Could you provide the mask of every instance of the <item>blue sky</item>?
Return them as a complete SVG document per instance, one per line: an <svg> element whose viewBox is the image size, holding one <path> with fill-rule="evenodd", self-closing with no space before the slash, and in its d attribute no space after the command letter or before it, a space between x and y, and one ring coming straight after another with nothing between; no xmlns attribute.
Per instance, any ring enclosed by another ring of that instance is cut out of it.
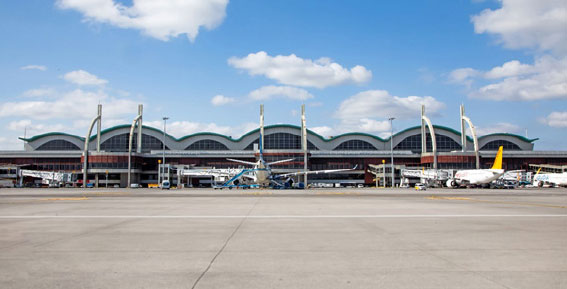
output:
<svg viewBox="0 0 567 289"><path fill-rule="evenodd" d="M103 127L132 122L138 103L144 103L144 124L160 127L162 115L170 116L168 132L178 137L199 131L213 131L236 137L258 126L258 104L265 104L267 124L283 123L298 124L301 103L307 104L307 127L327 137L355 130L388 137L390 128L387 118L394 115L394 131L419 124L420 104L425 104L429 116L435 124L459 129L459 106L461 102L480 133L507 132L538 139L535 148L539 150L567 149L567 19L567 3L556 0L534 1L523 0L483 1L454 0L440 1L189 1L180 6L169 1L64 0L56 1L0 1L0 30L4 38L0 50L0 98L0 149L22 149L22 143L16 137L54 131L84 135L99 103L103 103Z"/></svg>

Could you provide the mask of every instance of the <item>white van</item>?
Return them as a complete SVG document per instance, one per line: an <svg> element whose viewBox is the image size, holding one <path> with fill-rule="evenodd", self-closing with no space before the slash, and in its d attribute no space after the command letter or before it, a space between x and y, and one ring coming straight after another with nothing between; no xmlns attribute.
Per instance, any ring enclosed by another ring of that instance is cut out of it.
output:
<svg viewBox="0 0 567 289"><path fill-rule="evenodd" d="M162 184L161 189L168 189L169 191L170 187L170 182L168 181L163 181Z"/></svg>

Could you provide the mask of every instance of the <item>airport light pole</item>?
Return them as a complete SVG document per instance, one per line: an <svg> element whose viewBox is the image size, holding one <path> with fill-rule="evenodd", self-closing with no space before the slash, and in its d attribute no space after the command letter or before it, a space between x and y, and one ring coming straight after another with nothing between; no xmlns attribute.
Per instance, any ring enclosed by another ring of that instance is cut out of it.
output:
<svg viewBox="0 0 567 289"><path fill-rule="evenodd" d="M391 186L393 189L394 185L394 167L393 148L393 120L395 119L394 117L390 117L388 120L390 121L391 129L391 136L390 140L391 146L391 176L392 182Z"/></svg>
<svg viewBox="0 0 567 289"><path fill-rule="evenodd" d="M165 148L166 130L166 121L170 118L168 117L163 117L164 125L163 133L162 146L163 150L162 151L162 165L159 169L160 177L162 174L165 175ZM161 179L162 183L163 181L163 176ZM161 182L160 185L161 187Z"/></svg>

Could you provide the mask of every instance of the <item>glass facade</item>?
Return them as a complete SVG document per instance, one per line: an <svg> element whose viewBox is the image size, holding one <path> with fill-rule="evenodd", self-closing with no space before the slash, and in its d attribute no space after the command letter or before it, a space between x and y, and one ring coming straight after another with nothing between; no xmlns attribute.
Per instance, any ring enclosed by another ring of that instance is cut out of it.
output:
<svg viewBox="0 0 567 289"><path fill-rule="evenodd" d="M287 133L276 133L272 134L264 136L264 149L294 149L296 150L301 149L301 136L296 135ZM260 140L256 139L256 140L249 144L244 150L253 150L254 143L258 144ZM318 150L318 148L313 145L309 140L308 142L308 150Z"/></svg>
<svg viewBox="0 0 567 289"><path fill-rule="evenodd" d="M421 134L417 134L408 137L394 147L394 150L410 150L415 153L419 153L422 151L421 144ZM462 149L461 145L449 137L443 135L435 134L437 145L437 152L448 152ZM427 134L426 141L427 151L430 152L432 151L432 144L430 134Z"/></svg>
<svg viewBox="0 0 567 289"><path fill-rule="evenodd" d="M68 141L64 140L52 140L43 144L35 150L42 151L62 151L77 150L81 150L78 146Z"/></svg>
<svg viewBox="0 0 567 289"><path fill-rule="evenodd" d="M521 148L517 145L509 141L503 140L496 140L489 142L483 146L480 150L498 150L500 146L503 146L504 151L505 150L521 150Z"/></svg>
<svg viewBox="0 0 567 289"><path fill-rule="evenodd" d="M361 140L350 140L342 143L332 150L376 150L378 149L371 144L365 141Z"/></svg>
<svg viewBox="0 0 567 289"><path fill-rule="evenodd" d="M192 144L185 148L185 150L230 150L225 145L217 141L213 140L205 139L207 140L200 140L196 142L192 143Z"/></svg>
<svg viewBox="0 0 567 289"><path fill-rule="evenodd" d="M101 150L109 152L128 152L129 133L124 134L116 135L101 143ZM142 137L142 152L149 152L152 150L162 150L162 142L157 138L149 135L143 134ZM134 133L133 137L132 146L132 151L135 151L137 144L137 133ZM169 150L167 147L164 149Z"/></svg>
<svg viewBox="0 0 567 289"><path fill-rule="evenodd" d="M437 150L440 152L448 152L452 151L461 150L462 146L451 138L447 136L435 134L437 145ZM431 140L428 133L427 142L427 150L430 151L432 150Z"/></svg>

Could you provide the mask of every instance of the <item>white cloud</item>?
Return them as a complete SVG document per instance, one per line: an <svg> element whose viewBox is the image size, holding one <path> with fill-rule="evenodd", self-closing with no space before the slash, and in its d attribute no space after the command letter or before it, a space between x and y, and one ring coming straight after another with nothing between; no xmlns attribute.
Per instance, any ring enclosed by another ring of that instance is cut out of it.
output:
<svg viewBox="0 0 567 289"><path fill-rule="evenodd" d="M364 118L384 118L395 117L399 119L403 119L420 118L422 104L426 106L427 114L432 115L438 114L446 105L430 96L413 96L403 97L393 96L384 90L370 90L361 92L348 98L341 103L335 115L340 119L354 119L358 120Z"/></svg>
<svg viewBox="0 0 567 289"><path fill-rule="evenodd" d="M230 97L226 97L222 95L216 95L211 99L211 103L215 106L219 106L224 105L235 102L235 99Z"/></svg>
<svg viewBox="0 0 567 289"><path fill-rule="evenodd" d="M28 65L20 68L22 70L35 70L46 71L47 69L47 67L42 65Z"/></svg>
<svg viewBox="0 0 567 289"><path fill-rule="evenodd" d="M567 99L567 58L559 59L550 56L546 56L536 60L533 65L529 65L518 63L513 65L514 69L506 69L506 65L513 62L509 62L500 67L496 67L484 75L493 77L499 75L504 78L497 82L486 85L471 93L471 97L494 100L519 100L526 101L548 99Z"/></svg>
<svg viewBox="0 0 567 289"><path fill-rule="evenodd" d="M28 97L38 97L51 96L55 94L56 93L55 89L51 88L41 88L37 89L34 89L28 90L23 93L23 96Z"/></svg>
<svg viewBox="0 0 567 289"><path fill-rule="evenodd" d="M379 131L385 131L390 129L390 124L389 120L377 121L373 119L364 118L359 120L359 125L358 125L362 131L374 132Z"/></svg>
<svg viewBox="0 0 567 289"><path fill-rule="evenodd" d="M77 89L69 91L57 91L49 87L25 91L22 96L37 97L37 99L31 99L21 98L14 101L0 102L0 122L5 130L0 132L7 140L7 142L0 142L0 149L21 149L21 145L15 145L18 136L23 136L26 129L28 137L48 132L59 131L83 136L92 119L96 114L97 107L99 103L103 105L103 115L102 122L103 128L121 124L129 123L136 114L138 102L129 97L129 93L119 91L117 96L108 94L104 88L98 87L90 90L82 89Z"/></svg>
<svg viewBox="0 0 567 289"><path fill-rule="evenodd" d="M472 79L479 76L481 74L479 71L472 68L460 68L452 71L449 75L449 82L456 83L465 84L463 85L470 86L472 83Z"/></svg>
<svg viewBox="0 0 567 289"><path fill-rule="evenodd" d="M65 74L63 77L66 81L79 85L92 85L97 86L106 84L109 81L102 79L98 78L97 76L83 70L75 70L77 71L72 71Z"/></svg>
<svg viewBox="0 0 567 289"><path fill-rule="evenodd" d="M521 132L521 128L518 126L514 124L502 122L489 126L483 127L475 127L477 135L477 136L481 136L496 133L513 133L515 134ZM466 132L468 135L472 135L470 131L470 127L469 129L467 125Z"/></svg>
<svg viewBox="0 0 567 289"><path fill-rule="evenodd" d="M387 118L394 117L399 120L414 119L419 119L421 114L421 105L424 104L428 115L438 115L441 110L445 108L445 104L430 96L413 96L403 97L393 96L384 90L370 90L361 92L348 98L341 103L334 116L339 119L339 123L333 127L328 126L310 127L310 129L324 136L335 136L343 133L354 132L361 132L377 134L381 137L385 135L389 136L391 128L390 122Z"/></svg>
<svg viewBox="0 0 567 289"><path fill-rule="evenodd" d="M343 120L337 125L332 127L328 126L311 127L307 127L313 131L324 137L328 138L332 136L336 136L341 134L355 132L360 132L374 134L378 134L381 138L383 134L389 137L391 128L389 120L378 120L366 118L360 119L347 119Z"/></svg>
<svg viewBox="0 0 567 289"><path fill-rule="evenodd" d="M494 67L489 72L484 73L484 77L488 79L495 79L507 77L511 77L518 76L530 73L533 70L531 65L521 63L517 60L513 60L505 63L501 66Z"/></svg>
<svg viewBox="0 0 567 289"><path fill-rule="evenodd" d="M470 87L474 80L478 80L483 83L469 92L469 97L500 101L504 100L523 101L528 101L550 99L567 99L567 13L567 6L563 0L543 0L539 1L525 0L501 0L502 7L495 10L486 9L479 14L472 17L476 33L487 33L496 35L500 43L505 47L515 49L531 49L538 52L533 64L526 64L516 60L509 61L500 66L495 67L487 71L480 71L470 68L455 69L448 78L453 82L462 83Z"/></svg>
<svg viewBox="0 0 567 289"><path fill-rule="evenodd" d="M224 126L213 123L204 123L184 121L173 121L167 123L167 128L166 126L167 133L176 137L181 137L183 136L201 132L213 132L237 138L246 133L259 127L257 123L246 123L235 126ZM144 122L144 125L150 126L162 130L163 128L163 121L159 120L155 121Z"/></svg>
<svg viewBox="0 0 567 289"><path fill-rule="evenodd" d="M540 123L541 122L549 126L559 128L567 128L567 111L563 111L565 112L554 112L550 113L547 117L540 119Z"/></svg>
<svg viewBox="0 0 567 289"><path fill-rule="evenodd" d="M314 96L304 89L294 87L286 86L265 86L250 92L249 97L254 100L268 100L277 97L288 98L288 99L305 101L305 100L313 98Z"/></svg>
<svg viewBox="0 0 567 289"><path fill-rule="evenodd" d="M106 23L122 28L140 29L146 35L165 41L185 33L192 42L196 38L201 27L212 29L220 25L225 17L228 0L171 0L167 1L143 0L134 0L132 6L128 7L112 0L57 0L57 6L62 9L71 9L79 11L87 21Z"/></svg>
<svg viewBox="0 0 567 289"><path fill-rule="evenodd" d="M7 125L7 129L13 131L22 132L26 131L27 135L32 135L45 133L50 132L59 132L64 131L69 128L69 126L61 124L34 123L28 119L22 119L24 120L12 121Z"/></svg>
<svg viewBox="0 0 567 289"><path fill-rule="evenodd" d="M483 11L478 15L473 16L471 20L474 24L476 33L484 33L493 34L497 36L498 41L508 48L516 49L523 48L533 48L543 51L553 51L556 53L563 54L567 53L567 35L566 31L567 23L567 6L564 0L501 0L502 8L494 10L487 9Z"/></svg>
<svg viewBox="0 0 567 289"><path fill-rule="evenodd" d="M305 59L298 57L294 54L286 56L285 55L269 56L264 50L256 53L252 53L243 58L231 57L228 61L229 65L239 69L247 70L250 75L263 75L282 84L309 87L325 88L325 87L351 83L363 83L369 81L373 73L362 66L358 65L350 69L344 67L337 63L333 62L328 58L321 58L317 60Z"/></svg>
<svg viewBox="0 0 567 289"><path fill-rule="evenodd" d="M108 95L103 91L88 91L77 89L66 93L55 99L14 102L7 102L0 105L0 117L21 117L38 120L63 119L69 119L73 120L80 119L89 119L95 116L98 103L103 103L103 116L110 118L124 115L133 114L137 111L137 104L134 100L113 97Z"/></svg>
<svg viewBox="0 0 567 289"><path fill-rule="evenodd" d="M321 126L317 127L312 127L308 129L322 136L327 138L333 135L335 131L334 129L328 126Z"/></svg>
<svg viewBox="0 0 567 289"><path fill-rule="evenodd" d="M475 73L464 74L460 82L462 83L469 84L475 79L493 81L470 92L469 96L476 98L501 101L502 100L527 101L547 99L567 99L567 57L560 59L548 55L537 58L533 64L523 64L516 60L507 62L500 66L495 67L488 71L480 71L474 70Z"/></svg>
<svg viewBox="0 0 567 289"><path fill-rule="evenodd" d="M0 150L23 150L24 146L24 145L23 141L19 140L17 136L12 136L14 137L0 137Z"/></svg>

